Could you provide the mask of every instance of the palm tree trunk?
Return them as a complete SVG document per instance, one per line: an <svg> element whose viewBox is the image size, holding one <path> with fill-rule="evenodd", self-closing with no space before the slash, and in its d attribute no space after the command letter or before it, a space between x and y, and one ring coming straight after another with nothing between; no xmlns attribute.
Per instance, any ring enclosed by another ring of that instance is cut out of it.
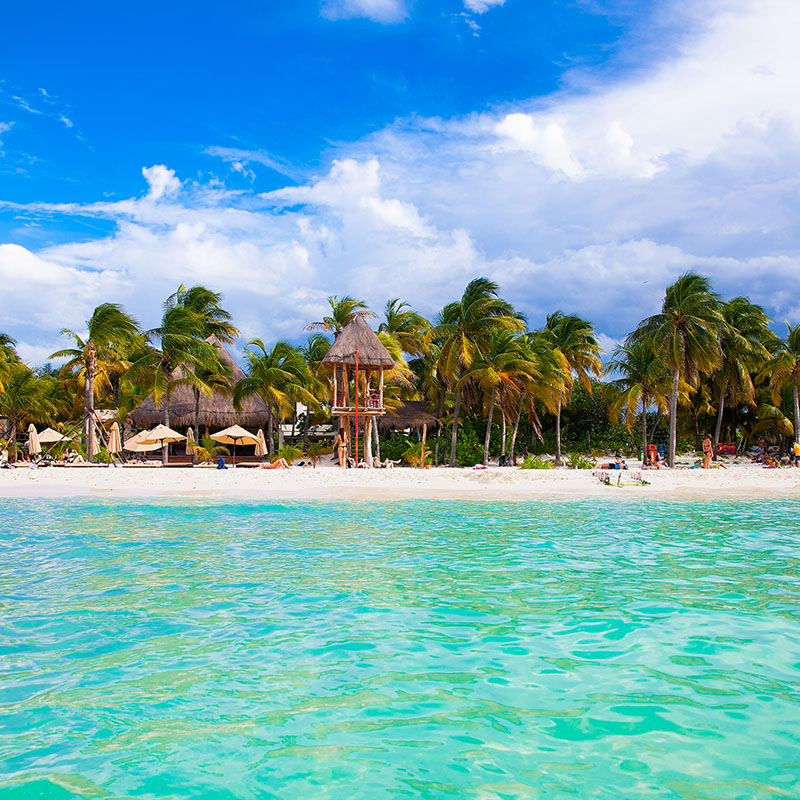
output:
<svg viewBox="0 0 800 800"><path fill-rule="evenodd" d="M668 463L670 467L674 467L675 463L677 430L677 418L678 390L680 373L677 367L673 373L672 392L670 397L669 412L669 431L668 454Z"/></svg>
<svg viewBox="0 0 800 800"><path fill-rule="evenodd" d="M725 399L727 391L727 382L720 392L717 417L713 442L713 450L714 456L716 459L718 453L724 407Z"/></svg>
<svg viewBox="0 0 800 800"><path fill-rule="evenodd" d="M435 466L439 466L439 446L442 430L442 425L441 420L443 415L445 394L444 385L440 382L437 421L437 438L435 446L434 461Z"/></svg>
<svg viewBox="0 0 800 800"><path fill-rule="evenodd" d="M562 406L560 400L557 405L556 416L556 447L555 460L557 465L561 465L561 416Z"/></svg>
<svg viewBox="0 0 800 800"><path fill-rule="evenodd" d="M296 432L297 412L297 404L296 401L293 405L292 423L291 434L291 438L293 444L295 441Z"/></svg>
<svg viewBox="0 0 800 800"><path fill-rule="evenodd" d="M193 429L195 441L199 446L200 441L199 434L199 422L200 400L200 393L198 389L194 387L194 398L195 402L194 415L194 424ZM192 457L192 464L198 464L198 457L195 448L195 452Z"/></svg>
<svg viewBox="0 0 800 800"><path fill-rule="evenodd" d="M647 411L647 397L644 393L642 397L642 461L643 465L648 463L648 459L647 446L648 442L647 437L647 419L646 415Z"/></svg>
<svg viewBox="0 0 800 800"><path fill-rule="evenodd" d="M491 430L492 426L496 392L496 387L494 385L491 391L491 397L484 444L484 454L483 463L485 467L488 463Z"/></svg>
<svg viewBox="0 0 800 800"><path fill-rule="evenodd" d="M17 460L17 424L16 420L12 419L11 421L10 440L12 447L12 463L15 463Z"/></svg>
<svg viewBox="0 0 800 800"><path fill-rule="evenodd" d="M374 421L372 417L368 417L366 420L366 429L364 433L364 455L366 464L369 468L373 468L372 436L372 431L375 426Z"/></svg>
<svg viewBox="0 0 800 800"><path fill-rule="evenodd" d="M456 467L456 452L458 425L458 419L460 408L461 392L461 388L459 385L456 390L455 399L453 423L451 437L451 446L449 464L450 467Z"/></svg>
<svg viewBox="0 0 800 800"><path fill-rule="evenodd" d="M793 390L794 412L794 436L796 442L800 442L800 396L798 390L797 379L794 375L792 380Z"/></svg>
<svg viewBox="0 0 800 800"><path fill-rule="evenodd" d="M507 425L507 421L505 411L501 404L501 419L502 423L501 444L501 455L506 456Z"/></svg>
<svg viewBox="0 0 800 800"><path fill-rule="evenodd" d="M372 427L372 432L373 440L375 451L375 457L379 463L381 460L381 456L380 441L378 429L377 421L376 419Z"/></svg>
<svg viewBox="0 0 800 800"><path fill-rule="evenodd" d="M304 419L303 432L303 442L306 443L308 442L310 426L310 421L311 411L310 406L306 406L306 411Z"/></svg>
<svg viewBox="0 0 800 800"><path fill-rule="evenodd" d="M511 438L510 446L509 450L512 457L513 458L515 451L516 443L524 401L524 393L521 392L518 404L516 416Z"/></svg>
<svg viewBox="0 0 800 800"><path fill-rule="evenodd" d="M277 425L278 439L278 449L280 450L284 447L285 443L283 428L283 425L281 417L276 418Z"/></svg>
<svg viewBox="0 0 800 800"><path fill-rule="evenodd" d="M165 393L163 402L164 410L164 424L168 429L170 425L169 404L169 389ZM162 444L162 463L166 465L168 462L168 449L169 445L166 442Z"/></svg>
<svg viewBox="0 0 800 800"><path fill-rule="evenodd" d="M87 456L87 460L91 462L97 451L95 438L94 405L94 392L96 361L96 354L92 345L90 344L87 359L85 377L85 423Z"/></svg>
<svg viewBox="0 0 800 800"><path fill-rule="evenodd" d="M267 435L268 454L271 458L274 454L274 441L273 434L274 436L273 417L271 407L268 407Z"/></svg>

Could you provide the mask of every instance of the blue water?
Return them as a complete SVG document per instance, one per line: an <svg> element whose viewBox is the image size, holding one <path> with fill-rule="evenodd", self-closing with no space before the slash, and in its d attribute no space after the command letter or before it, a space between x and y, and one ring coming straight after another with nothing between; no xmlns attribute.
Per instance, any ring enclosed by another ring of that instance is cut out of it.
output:
<svg viewBox="0 0 800 800"><path fill-rule="evenodd" d="M800 798L800 500L705 504L598 502L499 504L411 502L384 505L0 501L0 800L67 798L337 798Z"/></svg>

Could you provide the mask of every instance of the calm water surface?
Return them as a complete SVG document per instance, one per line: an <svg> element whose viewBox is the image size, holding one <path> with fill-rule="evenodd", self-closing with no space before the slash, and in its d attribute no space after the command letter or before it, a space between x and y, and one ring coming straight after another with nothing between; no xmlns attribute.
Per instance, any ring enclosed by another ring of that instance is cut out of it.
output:
<svg viewBox="0 0 800 800"><path fill-rule="evenodd" d="M382 505L0 501L0 799L127 798L158 800L193 798L582 798L800 798L800 502L468 504L421 502Z"/></svg>

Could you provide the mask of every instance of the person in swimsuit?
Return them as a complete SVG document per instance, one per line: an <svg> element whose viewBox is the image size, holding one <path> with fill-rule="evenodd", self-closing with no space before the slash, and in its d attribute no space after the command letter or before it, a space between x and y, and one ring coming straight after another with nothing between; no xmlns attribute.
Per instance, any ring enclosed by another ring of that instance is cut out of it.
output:
<svg viewBox="0 0 800 800"><path fill-rule="evenodd" d="M713 454L713 447L710 434L706 433L702 444L703 454L703 469L710 469L711 462Z"/></svg>
<svg viewBox="0 0 800 800"><path fill-rule="evenodd" d="M334 447L337 453L339 465L342 469L347 468L347 452L349 436L347 427L341 427L334 441Z"/></svg>
<svg viewBox="0 0 800 800"><path fill-rule="evenodd" d="M794 441L792 445L792 449L794 465L795 467L800 468L800 442Z"/></svg>

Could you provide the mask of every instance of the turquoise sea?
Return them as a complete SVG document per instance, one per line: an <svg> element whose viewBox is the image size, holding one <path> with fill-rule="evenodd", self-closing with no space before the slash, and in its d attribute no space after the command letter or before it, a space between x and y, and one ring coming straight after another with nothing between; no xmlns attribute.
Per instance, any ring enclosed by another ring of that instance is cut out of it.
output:
<svg viewBox="0 0 800 800"><path fill-rule="evenodd" d="M800 780L800 500L699 503L594 501L503 504L408 502L387 504L46 501L0 501L0 799L131 798L157 800L260 798L437 798L799 798Z"/></svg>

